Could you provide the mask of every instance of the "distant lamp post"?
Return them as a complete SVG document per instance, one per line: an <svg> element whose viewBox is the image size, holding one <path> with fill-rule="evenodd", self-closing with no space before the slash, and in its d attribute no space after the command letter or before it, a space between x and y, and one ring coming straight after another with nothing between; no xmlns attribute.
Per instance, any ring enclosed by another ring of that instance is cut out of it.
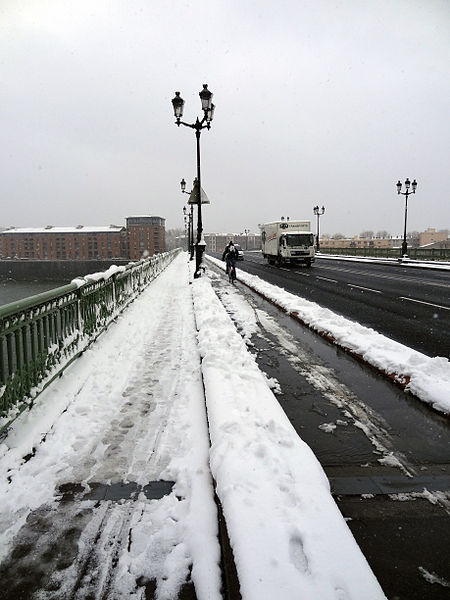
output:
<svg viewBox="0 0 450 600"><path fill-rule="evenodd" d="M320 210L318 205L312 208L314 213L317 217L317 228L316 245L316 249L318 253L320 251L319 232L319 222L320 216L322 216L323 215L325 211L325 207L323 205Z"/></svg>
<svg viewBox="0 0 450 600"><path fill-rule="evenodd" d="M184 226L185 232L184 236L186 249L188 252L189 247L188 232L188 219L186 213L186 209L187 208L183 207L184 219Z"/></svg>
<svg viewBox="0 0 450 600"><path fill-rule="evenodd" d="M193 260L194 254L194 250L193 237L194 239L193 230L193 203L190 203L190 212L187 211L186 207L183 208L183 212L187 215L189 220L188 223L188 251L190 254L190 260ZM180 183L182 193L185 193L191 195L192 191L190 192L186 191L186 183L183 177ZM196 180L194 180L194 187L196 183Z"/></svg>
<svg viewBox="0 0 450 600"><path fill-rule="evenodd" d="M244 229L244 233L246 237L246 252L248 249L248 235L250 232L250 230L246 229Z"/></svg>
<svg viewBox="0 0 450 600"><path fill-rule="evenodd" d="M201 130L205 128L210 129L211 123L213 119L215 107L212 101L213 94L208 89L207 84L203 84L203 89L199 94L201 101L202 110L204 114L201 120L197 117L195 123L188 123L181 121L183 115L184 101L180 96L180 92L175 92L175 96L172 100L172 103L177 126L181 124L194 129L196 137L197 163L197 171L198 193L197 204L198 208L197 213L197 237L195 246L196 252L196 267L194 277L197 278L201 276L201 267L204 248L204 244L202 241L203 225L202 220L201 197L201 176L200 153L200 138Z"/></svg>
<svg viewBox="0 0 450 600"><path fill-rule="evenodd" d="M399 195L405 195L405 205L404 228L403 240L402 244L401 251L402 256L407 256L407 240L406 236L407 228L407 219L408 201L408 197L411 193L415 194L417 186L416 179L411 183L408 177L405 181L405 187L406 191L404 192L401 191L402 187L400 180L396 183L397 189ZM410 192L410 187L412 189Z"/></svg>
<svg viewBox="0 0 450 600"><path fill-rule="evenodd" d="M189 254L190 248L190 215L188 210L185 205L183 207L184 221L185 227L186 249Z"/></svg>

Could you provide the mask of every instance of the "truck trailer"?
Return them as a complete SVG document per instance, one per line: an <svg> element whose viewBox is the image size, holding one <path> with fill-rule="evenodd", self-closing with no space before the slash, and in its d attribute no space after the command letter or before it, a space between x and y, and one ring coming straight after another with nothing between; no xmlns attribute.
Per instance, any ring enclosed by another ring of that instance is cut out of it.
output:
<svg viewBox="0 0 450 600"><path fill-rule="evenodd" d="M315 259L314 235L311 231L311 221L300 221L283 220L259 225L261 232L261 250L264 257L268 260L269 264L276 264L280 266L284 264L304 264L309 268Z"/></svg>

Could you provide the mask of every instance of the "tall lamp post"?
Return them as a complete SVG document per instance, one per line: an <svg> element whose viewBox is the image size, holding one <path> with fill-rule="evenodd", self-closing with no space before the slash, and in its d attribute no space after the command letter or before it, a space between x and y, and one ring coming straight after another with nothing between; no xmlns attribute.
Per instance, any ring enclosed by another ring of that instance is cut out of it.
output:
<svg viewBox="0 0 450 600"><path fill-rule="evenodd" d="M407 256L407 241L406 237L407 227L407 217L408 201L408 197L411 193L415 194L417 186L416 179L411 183L408 177L405 181L405 186L406 192L401 192L402 184L400 180L396 183L398 194L405 195L405 207L404 228L404 232L402 245L401 250L402 256ZM410 187L412 187L412 191L410 191Z"/></svg>
<svg viewBox="0 0 450 600"><path fill-rule="evenodd" d="M189 217L189 243L188 250L190 253L190 260L193 260L194 255L193 232L193 203L190 203L190 211L188 215L187 211L185 206L183 210ZM193 192L186 192L186 183L183 177L180 183L182 193L190 194ZM196 184L196 180L194 180L194 188Z"/></svg>
<svg viewBox="0 0 450 600"><path fill-rule="evenodd" d="M204 114L201 120L197 117L195 123L188 123L181 121L183 115L184 101L180 96L180 92L175 92L175 96L172 101L177 127L181 124L194 129L196 137L197 161L197 172L198 194L197 203L198 207L197 214L197 238L195 247L196 249L196 267L194 277L197 278L201 276L201 266L204 249L204 245L202 241L203 224L202 223L201 196L201 176L200 153L200 138L201 130L205 128L210 129L215 107L212 103L213 94L208 89L207 84L203 84L203 89L199 94L201 101L202 109Z"/></svg>
<svg viewBox="0 0 450 600"><path fill-rule="evenodd" d="M320 210L318 205L312 208L314 213L317 217L317 228L316 245L316 249L318 253L320 249L319 236L319 222L320 216L322 216L323 215L325 211L325 207L323 205Z"/></svg>

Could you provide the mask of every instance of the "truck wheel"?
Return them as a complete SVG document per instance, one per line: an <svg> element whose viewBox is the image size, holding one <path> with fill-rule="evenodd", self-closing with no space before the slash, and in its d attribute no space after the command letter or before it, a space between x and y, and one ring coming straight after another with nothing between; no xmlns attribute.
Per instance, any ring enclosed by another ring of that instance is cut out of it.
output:
<svg viewBox="0 0 450 600"><path fill-rule="evenodd" d="M311 267L311 259L307 259L306 262L306 267L309 267L307 268Z"/></svg>

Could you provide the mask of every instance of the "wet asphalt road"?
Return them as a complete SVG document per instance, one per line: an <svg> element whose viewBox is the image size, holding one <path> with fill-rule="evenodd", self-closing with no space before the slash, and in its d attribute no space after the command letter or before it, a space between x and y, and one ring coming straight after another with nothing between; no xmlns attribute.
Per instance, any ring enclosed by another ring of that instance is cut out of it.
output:
<svg viewBox="0 0 450 600"><path fill-rule="evenodd" d="M450 423L448 419L401 390L391 382L287 316L238 282L237 287L253 306L258 318L259 330L252 338L253 351L261 369L279 382L278 400L301 438L312 448L328 476L334 498L389 600L442 600L449 597L450 567L448 560L448 543L450 539ZM215 286L219 297L227 292L228 283L218 281Z"/></svg>
<svg viewBox="0 0 450 600"><path fill-rule="evenodd" d="M237 270L242 269L290 292L315 302L362 324L370 327L399 342L430 356L450 356L450 271L444 271L407 267L396 264L363 263L322 258L318 259L311 268L301 267L280 268L269 265L259 252L246 252L244 260L238 263Z"/></svg>

